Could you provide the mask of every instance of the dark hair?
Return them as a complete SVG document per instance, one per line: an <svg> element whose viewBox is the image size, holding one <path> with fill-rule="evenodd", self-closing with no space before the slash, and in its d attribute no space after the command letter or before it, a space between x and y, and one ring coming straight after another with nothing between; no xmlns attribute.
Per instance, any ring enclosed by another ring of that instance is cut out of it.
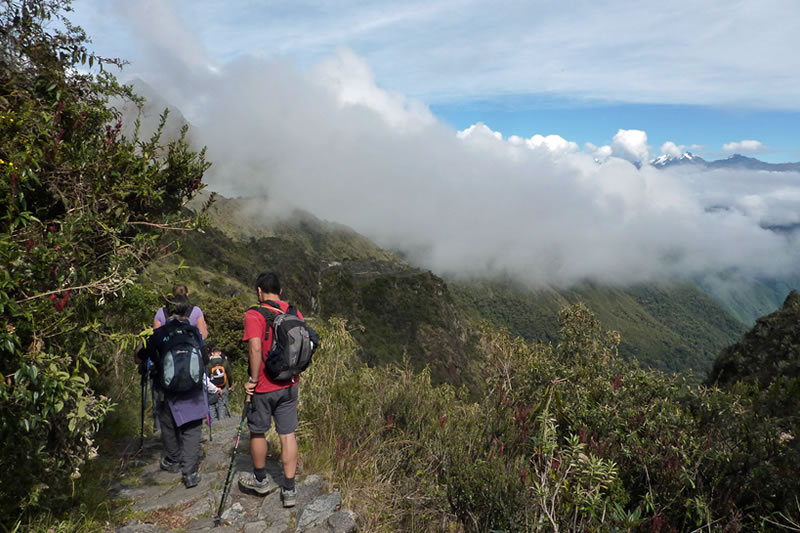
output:
<svg viewBox="0 0 800 533"><path fill-rule="evenodd" d="M281 287L279 277L276 273L266 271L259 274L255 284L256 289L260 288L265 293L271 293L280 295L281 291Z"/></svg>
<svg viewBox="0 0 800 533"><path fill-rule="evenodd" d="M188 318L191 314L193 306L185 295L180 295L180 294L173 297L170 303L171 315Z"/></svg>
<svg viewBox="0 0 800 533"><path fill-rule="evenodd" d="M181 296L188 297L189 292L188 288L185 284L179 283L174 286L174 287L172 292L173 296Z"/></svg>

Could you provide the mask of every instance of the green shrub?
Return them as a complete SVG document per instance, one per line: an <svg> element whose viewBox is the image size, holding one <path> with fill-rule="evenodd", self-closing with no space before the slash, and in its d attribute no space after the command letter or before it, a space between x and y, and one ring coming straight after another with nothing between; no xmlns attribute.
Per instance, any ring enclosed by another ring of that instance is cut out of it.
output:
<svg viewBox="0 0 800 533"><path fill-rule="evenodd" d="M129 88L120 86L104 68L98 75L82 73L87 66L119 64L87 52L85 35L64 17L69 1L4 0L0 16L0 59L3 64L0 80L0 201L8 207L0 218L0 351L0 455L5 461L0 473L0 498L4 503L3 522L45 510L57 511L64 504L85 460L95 454L94 434L112 405L108 397L95 393L97 368L133 349L137 339L127 328L119 330L106 315L112 300L126 293L139 270L158 252L158 238L164 229L189 226L197 220L178 217L182 204L200 188L203 173L208 166L202 155L191 151L183 137L163 144L158 130L148 141L123 138L118 114L107 105L110 98L134 98Z"/></svg>
<svg viewBox="0 0 800 533"><path fill-rule="evenodd" d="M318 325L324 342L303 382L300 440L304 466L323 472L345 491L345 503L357 509L367 530L646 531L762 529L767 520L779 521L795 515L790 496L798 488L795 478L785 474L796 468L795 425L778 424L772 414L787 397L796 397L796 382L776 384L764 391L743 385L732 391L689 386L677 378L641 369L616 357L619 335L603 331L595 316L580 303L561 312L561 341L557 346L530 344L486 324L479 330L486 382L477 401L471 400L466 390L432 384L429 371L415 372L410 364L369 368L358 359L358 345L340 318Z"/></svg>

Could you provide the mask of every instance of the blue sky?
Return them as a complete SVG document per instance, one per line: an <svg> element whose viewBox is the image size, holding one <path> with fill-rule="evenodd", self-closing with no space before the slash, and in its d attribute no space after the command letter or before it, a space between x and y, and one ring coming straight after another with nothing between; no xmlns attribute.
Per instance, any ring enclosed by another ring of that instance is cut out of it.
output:
<svg viewBox="0 0 800 533"><path fill-rule="evenodd" d="M369 64L377 86L427 104L436 116L460 130L479 122L506 136L558 135L578 144L607 145L620 129L646 130L650 156L658 156L665 141L691 148L710 160L731 155L722 145L748 140L759 141L741 152L774 162L800 160L800 102L796 88L800 86L800 35L795 26L800 17L800 4L795 0L678 0L667 3L650 1L486 2L467 0L415 0L391 3L361 0L340 0L336 2L239 0L225 3L207 0L76 0L74 19L88 31L100 53L128 58L132 63L127 73L147 78L160 75L147 63L154 46L169 46L184 63L216 68L245 57L281 58L305 71L346 46Z"/></svg>

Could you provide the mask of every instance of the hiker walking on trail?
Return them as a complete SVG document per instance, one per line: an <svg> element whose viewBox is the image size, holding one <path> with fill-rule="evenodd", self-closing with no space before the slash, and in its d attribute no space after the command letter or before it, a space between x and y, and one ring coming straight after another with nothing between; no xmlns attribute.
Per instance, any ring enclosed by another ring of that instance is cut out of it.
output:
<svg viewBox="0 0 800 533"><path fill-rule="evenodd" d="M207 366L207 374L212 383L219 389L218 393L209 398L211 420L220 420L224 417L230 417L231 415L228 406L228 399L229 391L233 383L232 379L232 375L227 357L215 343L209 341L208 346L210 354L210 360Z"/></svg>
<svg viewBox="0 0 800 533"><path fill-rule="evenodd" d="M159 400L154 408L161 425L161 438L164 454L160 463L161 469L170 472L181 472L186 488L195 487L200 481L199 469L202 423L207 416L208 410L204 380L204 369L210 358L199 329L188 322L193 307L185 296L174 296L172 309L164 324L155 330L145 345L134 357L137 365L149 359L152 364L153 387ZM209 391L216 391L216 387L206 382Z"/></svg>
<svg viewBox="0 0 800 533"><path fill-rule="evenodd" d="M176 284L173 288L171 296L173 300L167 299L164 306L158 309L154 316L153 325L153 330L157 329L166 323L172 312L174 304L174 298L181 297L188 299L189 295L188 287L184 284ZM190 325L197 327L204 339L208 337L207 325L202 310L197 306L192 306L190 313L188 318ZM156 388L151 386L154 418L153 431L156 432L160 430L159 420L157 415L158 409Z"/></svg>
<svg viewBox="0 0 800 533"><path fill-rule="evenodd" d="M293 507L296 502L295 477L298 455L295 431L298 425L298 415L297 411L299 374L310 362L312 353L318 342L316 333L304 323L301 313L293 306L281 299L281 287L278 275L271 272L262 272L256 280L257 305L252 306L245 314L243 340L248 342L250 376L244 388L251 401L247 417L250 434L250 448L254 471L241 473L239 479L240 488L262 495L268 494L279 488L266 471L267 441L265 435L270 428L273 418L280 441L284 477L281 489L281 498L284 507Z"/></svg>
<svg viewBox="0 0 800 533"><path fill-rule="evenodd" d="M208 333L207 326L203 312L198 306L193 306L188 317L189 322L192 326L196 326L202 335L203 339L208 338ZM156 329L165 324L170 314L171 303L168 299L165 306L158 309L154 317L153 328ZM176 284L173 288L172 294L173 298L178 296L182 296L188 299L189 295L188 287L184 284Z"/></svg>

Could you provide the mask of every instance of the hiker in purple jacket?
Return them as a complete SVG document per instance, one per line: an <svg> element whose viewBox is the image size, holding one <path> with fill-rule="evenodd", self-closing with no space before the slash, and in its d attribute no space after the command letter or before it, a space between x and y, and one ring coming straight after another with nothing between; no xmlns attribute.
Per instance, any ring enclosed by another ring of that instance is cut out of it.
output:
<svg viewBox="0 0 800 533"><path fill-rule="evenodd" d="M200 351L202 358L201 370L208 364L209 356L202 336L197 327L190 325L188 320L192 307L184 295L174 296L171 314L165 324L155 330L145 345L134 357L137 364L148 359L152 362L151 368L157 369L153 379L154 390L159 401L153 406L161 426L161 438L164 449L164 454L160 463L161 469L170 472L182 472L184 485L188 488L196 486L200 481L198 470L202 428L202 423L208 413L204 376L204 372L199 374L192 389L181 392L171 392L163 388L162 379L158 373L161 366L161 359L173 349L175 337L179 334L183 341L177 345L179 349L189 342ZM186 354L192 350L183 350ZM175 367L164 368L179 368L176 362Z"/></svg>
<svg viewBox="0 0 800 533"><path fill-rule="evenodd" d="M190 314L188 318L190 324L197 327L202 335L203 339L207 339L208 333L207 326L203 312L198 306L193 306ZM154 317L153 328L156 329L166 323L167 314L170 302L168 301L166 306L159 308ZM172 293L173 297L178 296L183 296L189 299L189 292L188 287L184 284L176 284L173 289Z"/></svg>
<svg viewBox="0 0 800 533"><path fill-rule="evenodd" d="M188 319L191 325L197 327L202 335L203 339L207 339L208 333L207 326L203 312L198 306L192 306ZM166 323L168 317L171 313L171 308L172 302L167 300L166 305L158 309L154 316L153 325L153 330L157 329ZM157 432L161 429L157 414L157 397L155 387L151 387L152 395L154 419L153 424L153 433ZM173 287L172 294L173 298L180 296L188 299L189 295L188 287L184 284L177 284Z"/></svg>

